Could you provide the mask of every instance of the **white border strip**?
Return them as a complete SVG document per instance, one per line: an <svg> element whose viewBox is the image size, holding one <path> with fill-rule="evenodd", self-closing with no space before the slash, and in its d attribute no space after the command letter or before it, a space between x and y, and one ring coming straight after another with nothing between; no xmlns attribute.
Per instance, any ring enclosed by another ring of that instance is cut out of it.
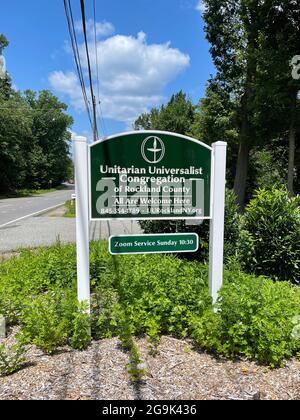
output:
<svg viewBox="0 0 300 420"><path fill-rule="evenodd" d="M65 203L64 201L63 203L47 208L39 211L22 217L6 223L2 225L0 225L0 229L5 227L11 224L16 223L20 221L24 220L28 218L36 216L40 214L42 214L60 207L64 205Z"/></svg>
<svg viewBox="0 0 300 420"><path fill-rule="evenodd" d="M167 234L161 233L163 234L144 234L122 235L113 235L109 237L109 253L112 255L136 255L157 254L169 254L190 253L197 252L199 249L199 235L195 233L183 233ZM143 237L147 238L150 237L154 237L152 236L169 237L176 237L180 236L184 237L189 236L194 236L196 239L196 249L194 250L178 251L155 251L145 252L147 251L139 252L131 252L113 253L111 249L111 240L115 238L124 238Z"/></svg>
<svg viewBox="0 0 300 420"><path fill-rule="evenodd" d="M128 220L135 221L143 221L154 220L158 221L179 220L212 220L211 216L204 217L198 216L189 216L173 217L165 216L164 218L154 217L150 218L148 217L140 218L142 217L138 218L133 217L133 218L129 217L109 218L90 218L91 223L92 222L109 221L115 221L113 220L120 221L124 221Z"/></svg>
<svg viewBox="0 0 300 420"><path fill-rule="evenodd" d="M201 145L211 151L212 151L212 147L196 139L186 136L172 132L163 131L155 130L139 130L135 131L125 132L106 137L102 139L98 140L98 141L88 145L90 149L98 144L115 138L122 137L130 135L139 134L144 135L153 134L166 135L170 136L177 137L196 143L199 145Z"/></svg>

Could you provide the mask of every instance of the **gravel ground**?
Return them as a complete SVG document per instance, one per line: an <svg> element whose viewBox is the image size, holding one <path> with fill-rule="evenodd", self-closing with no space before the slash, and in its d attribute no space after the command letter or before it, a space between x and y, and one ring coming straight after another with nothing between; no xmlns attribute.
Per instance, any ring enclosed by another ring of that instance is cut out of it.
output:
<svg viewBox="0 0 300 420"><path fill-rule="evenodd" d="M34 347L30 348L27 356L29 363L27 367L11 376L0 378L0 399L25 400L146 400L152 399L161 400L205 400L209 399L222 400L240 399L245 400L261 399L270 400L300 399L300 362L295 360L289 362L284 369L270 370L245 361L232 362L222 359L217 359L210 355L193 349L191 343L163 336L159 349L159 353L155 358L149 354L147 339L136 340L148 369L147 377L141 383L135 384L131 382L126 367L129 361L128 353L121 351L118 339L95 341L87 351L79 352L67 348L52 356L46 356Z"/></svg>
<svg viewBox="0 0 300 420"><path fill-rule="evenodd" d="M54 216L50 215L33 217L17 223L4 227L0 229L0 253L5 253L23 248L33 248L41 246L48 246L54 244L59 239L63 243L71 243L75 242L75 219ZM90 225L90 237L93 240L106 239L112 234L116 235L121 234L142 233L137 222L127 221L111 221L109 230L107 222L92 222Z"/></svg>

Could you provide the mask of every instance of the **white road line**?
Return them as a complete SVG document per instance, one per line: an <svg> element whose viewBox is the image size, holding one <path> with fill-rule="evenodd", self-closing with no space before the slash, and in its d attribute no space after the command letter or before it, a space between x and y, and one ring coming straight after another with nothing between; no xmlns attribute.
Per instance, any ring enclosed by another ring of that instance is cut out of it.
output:
<svg viewBox="0 0 300 420"><path fill-rule="evenodd" d="M6 223L2 225L0 225L0 229L9 225L25 219L31 217L36 216L38 215L46 212L60 207L66 203L64 201L63 203L47 208L39 211L22 217Z"/></svg>

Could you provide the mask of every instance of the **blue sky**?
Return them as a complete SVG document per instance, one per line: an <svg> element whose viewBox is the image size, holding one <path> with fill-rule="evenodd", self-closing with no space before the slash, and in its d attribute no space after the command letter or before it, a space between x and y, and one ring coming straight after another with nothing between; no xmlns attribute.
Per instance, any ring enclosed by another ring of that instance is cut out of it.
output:
<svg viewBox="0 0 300 420"><path fill-rule="evenodd" d="M130 129L133 121L140 113L166 102L172 94L183 89L195 103L204 95L206 82L214 70L209 53L209 45L205 38L199 0L97 0L97 47L100 64L100 96L104 124L99 122L100 131L103 136ZM49 89L70 106L69 111L75 119L73 131L81 135L90 135L91 131L83 105L81 93L76 76L62 0L16 0L12 2L6 1L1 5L0 26L0 33L4 33L10 42L10 46L5 52L7 70L12 76L14 85L21 90L29 88L34 90ZM78 23L78 35L84 68L86 67L82 36ZM72 0L75 19L80 21L79 0ZM90 33L90 45L93 68L95 68L95 48ZM86 0L87 19L92 18L92 0Z"/></svg>

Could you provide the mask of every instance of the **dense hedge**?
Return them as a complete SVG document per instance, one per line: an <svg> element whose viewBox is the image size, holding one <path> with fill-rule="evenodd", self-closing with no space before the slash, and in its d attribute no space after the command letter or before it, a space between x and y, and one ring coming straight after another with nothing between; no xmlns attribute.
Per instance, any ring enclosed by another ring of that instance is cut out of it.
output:
<svg viewBox="0 0 300 420"><path fill-rule="evenodd" d="M269 276L277 280L289 280L299 285L300 281L300 197L296 197L290 198L286 190L274 188L270 190L261 189L257 191L247 207L244 217L242 219L241 234L239 242L239 247L240 260L244 269L250 273L261 274Z"/></svg>

